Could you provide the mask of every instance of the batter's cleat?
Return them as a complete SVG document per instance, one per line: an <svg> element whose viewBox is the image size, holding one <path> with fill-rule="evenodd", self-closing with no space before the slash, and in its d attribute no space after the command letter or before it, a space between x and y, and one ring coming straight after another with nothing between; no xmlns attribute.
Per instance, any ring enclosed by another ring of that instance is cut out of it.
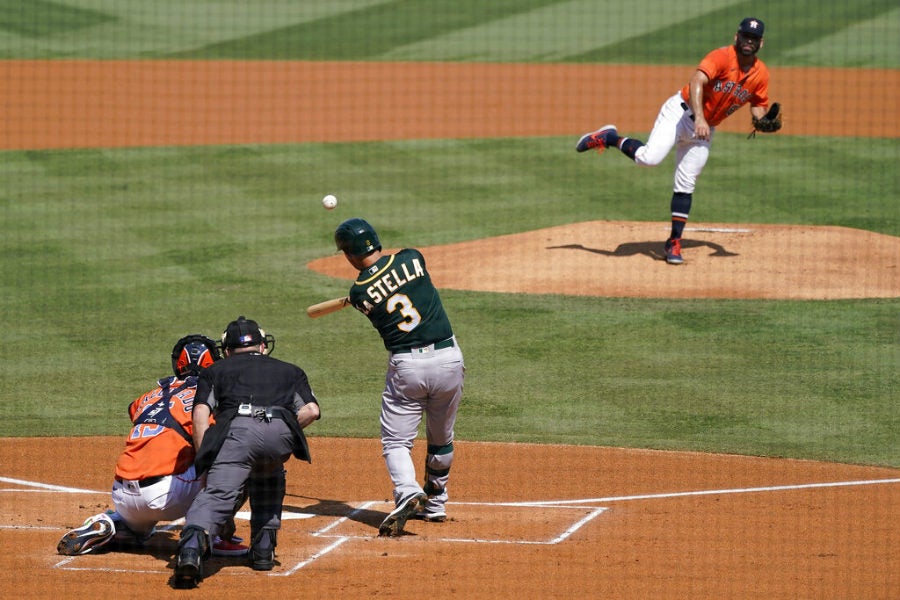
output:
<svg viewBox="0 0 900 600"><path fill-rule="evenodd" d="M217 535L213 541L211 552L212 556L231 557L238 557L247 555L249 551L249 547L241 543L243 539L234 535L230 540L224 540Z"/></svg>
<svg viewBox="0 0 900 600"><path fill-rule="evenodd" d="M174 571L173 582L174 587L181 589L188 589L196 587L201 582L203 577L202 570L202 563L199 550L196 548L182 547L179 551Z"/></svg>
<svg viewBox="0 0 900 600"><path fill-rule="evenodd" d="M665 247L666 261L668 264L679 265L684 262L681 251L681 240L678 238L671 238L666 242Z"/></svg>
<svg viewBox="0 0 900 600"><path fill-rule="evenodd" d="M72 556L86 554L104 546L112 540L115 534L115 527L111 518L105 514L100 514L87 519L81 527L71 530L62 537L57 546L57 552L62 555Z"/></svg>
<svg viewBox="0 0 900 600"><path fill-rule="evenodd" d="M249 552L249 558L251 569L258 571L269 571L273 569L274 565L274 552L276 544L276 537L275 530L271 529L262 529L255 538Z"/></svg>
<svg viewBox="0 0 900 600"><path fill-rule="evenodd" d="M443 511L429 511L417 511L414 515L416 519L422 520L427 522L438 523L444 523L447 519L447 514Z"/></svg>
<svg viewBox="0 0 900 600"><path fill-rule="evenodd" d="M427 496L423 491L410 496L399 503L395 509L384 519L379 528L379 536L398 536L402 532L405 525L409 518L415 514L419 509L421 504L426 500Z"/></svg>
<svg viewBox="0 0 900 600"><path fill-rule="evenodd" d="M576 148L576 152L584 152L595 148L601 154L606 148L615 146L617 141L618 135L615 125L608 124L595 131L584 135L577 141Z"/></svg>

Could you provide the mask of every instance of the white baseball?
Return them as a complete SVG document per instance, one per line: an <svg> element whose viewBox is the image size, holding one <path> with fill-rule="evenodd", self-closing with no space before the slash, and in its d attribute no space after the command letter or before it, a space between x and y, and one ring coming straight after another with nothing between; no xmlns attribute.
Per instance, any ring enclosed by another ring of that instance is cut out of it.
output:
<svg viewBox="0 0 900 600"><path fill-rule="evenodd" d="M325 196L322 200L322 204L325 209L330 210L334 209L337 205L338 201L334 195L329 194Z"/></svg>

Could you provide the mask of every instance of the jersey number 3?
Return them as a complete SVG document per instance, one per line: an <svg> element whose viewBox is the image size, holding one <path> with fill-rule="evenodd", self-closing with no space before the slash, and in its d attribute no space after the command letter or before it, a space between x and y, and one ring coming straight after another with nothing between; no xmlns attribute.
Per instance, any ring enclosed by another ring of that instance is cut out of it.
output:
<svg viewBox="0 0 900 600"><path fill-rule="evenodd" d="M405 332L409 332L415 329L421 321L421 315L414 306L409 297L404 294L397 294L388 299L385 308L388 313L392 313L398 310L405 320L400 322L396 327Z"/></svg>

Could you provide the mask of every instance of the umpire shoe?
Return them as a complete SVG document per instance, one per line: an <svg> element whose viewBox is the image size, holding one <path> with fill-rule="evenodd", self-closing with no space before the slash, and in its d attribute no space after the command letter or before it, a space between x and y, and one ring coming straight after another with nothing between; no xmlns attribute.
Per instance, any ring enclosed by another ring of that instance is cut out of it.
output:
<svg viewBox="0 0 900 600"><path fill-rule="evenodd" d="M615 146L618 140L618 135L615 125L608 124L595 131L584 135L577 141L576 148L576 152L584 152L595 148L601 154L604 149Z"/></svg>
<svg viewBox="0 0 900 600"><path fill-rule="evenodd" d="M253 570L260 571L269 571L273 569L274 565L274 551L276 543L276 537L275 530L271 529L263 529L255 536L251 545L249 555L250 565Z"/></svg>
<svg viewBox="0 0 900 600"><path fill-rule="evenodd" d="M399 503L395 509L384 519L379 528L379 536L398 536L402 532L405 525L409 518L414 515L422 503L426 500L427 496L423 491L410 496Z"/></svg>
<svg viewBox="0 0 900 600"><path fill-rule="evenodd" d="M86 554L107 544L112 540L116 532L114 524L111 518L105 514L100 514L87 519L81 527L71 530L62 537L57 546L57 552L62 555L72 556Z"/></svg>
<svg viewBox="0 0 900 600"><path fill-rule="evenodd" d="M175 568L173 581L174 587L182 589L194 588L199 584L203 577L202 572L202 563L199 550L195 548L182 547L179 551Z"/></svg>
<svg viewBox="0 0 900 600"><path fill-rule="evenodd" d="M665 245L666 262L675 265L679 265L684 262L681 251L681 240L677 238L670 238Z"/></svg>

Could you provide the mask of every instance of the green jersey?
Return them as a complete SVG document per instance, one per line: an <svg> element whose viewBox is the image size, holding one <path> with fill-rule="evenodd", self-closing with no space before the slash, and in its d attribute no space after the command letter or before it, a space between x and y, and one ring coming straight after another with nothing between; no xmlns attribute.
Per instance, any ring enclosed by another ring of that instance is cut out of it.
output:
<svg viewBox="0 0 900 600"><path fill-rule="evenodd" d="M395 254L382 256L376 263L360 272L349 293L350 301L355 308L367 316L382 338L386 349L393 352L443 341L454 335L438 293L427 271L423 255L417 249L403 249Z"/></svg>

